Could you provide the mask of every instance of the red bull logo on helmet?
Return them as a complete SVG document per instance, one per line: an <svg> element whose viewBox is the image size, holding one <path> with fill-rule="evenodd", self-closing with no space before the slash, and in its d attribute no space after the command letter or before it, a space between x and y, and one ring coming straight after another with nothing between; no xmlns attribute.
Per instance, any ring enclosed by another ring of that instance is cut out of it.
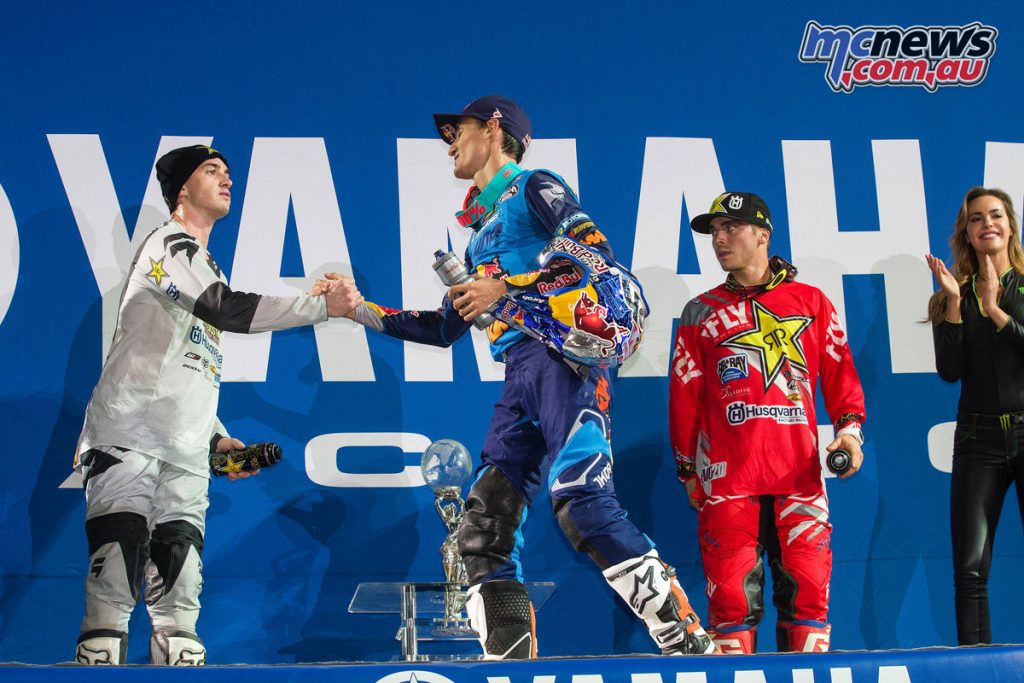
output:
<svg viewBox="0 0 1024 683"><path fill-rule="evenodd" d="M861 86L920 86L932 92L943 86L975 86L983 81L996 48L997 28L976 22L961 26L913 26L909 28L894 26L865 26L857 28L846 26L825 26L811 20L807 24L798 59L806 63L823 62L827 64L825 79L832 91L848 93Z"/></svg>
<svg viewBox="0 0 1024 683"><path fill-rule="evenodd" d="M574 327L580 330L610 341L615 341L621 336L628 335L629 330L609 320L608 309L590 297L584 290L576 303L573 310Z"/></svg>
<svg viewBox="0 0 1024 683"><path fill-rule="evenodd" d="M572 239L561 236L553 239L548 245L546 251L562 252L576 259L585 266L595 273L603 273L610 270L609 264L601 257Z"/></svg>

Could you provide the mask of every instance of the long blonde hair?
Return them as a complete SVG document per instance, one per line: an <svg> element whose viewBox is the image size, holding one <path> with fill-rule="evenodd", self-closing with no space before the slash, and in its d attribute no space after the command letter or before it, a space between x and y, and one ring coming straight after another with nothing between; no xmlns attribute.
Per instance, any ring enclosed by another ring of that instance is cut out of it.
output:
<svg viewBox="0 0 1024 683"><path fill-rule="evenodd" d="M1008 257L1011 265L1016 272L1024 274L1024 250L1021 245L1018 218L1009 195L1001 189L977 186L970 189L964 197L955 222L954 231L949 241L954 263L950 269L963 292L979 269L978 257L968 238L967 229L969 213L968 206L974 200L983 196L992 196L1003 203L1011 233L1008 245ZM929 300L928 309L928 321L935 322L944 319L947 296L940 288Z"/></svg>

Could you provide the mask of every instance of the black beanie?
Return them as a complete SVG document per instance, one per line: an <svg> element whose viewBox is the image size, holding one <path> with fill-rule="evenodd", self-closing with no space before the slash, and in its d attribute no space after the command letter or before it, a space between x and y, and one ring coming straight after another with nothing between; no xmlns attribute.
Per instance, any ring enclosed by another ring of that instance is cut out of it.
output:
<svg viewBox="0 0 1024 683"><path fill-rule="evenodd" d="M202 145L193 145L172 150L161 157L156 164L157 179L160 184L163 197L171 213L175 210L179 194L182 187L196 169L205 162L214 158L220 159L228 166L227 161L221 153L211 147Z"/></svg>

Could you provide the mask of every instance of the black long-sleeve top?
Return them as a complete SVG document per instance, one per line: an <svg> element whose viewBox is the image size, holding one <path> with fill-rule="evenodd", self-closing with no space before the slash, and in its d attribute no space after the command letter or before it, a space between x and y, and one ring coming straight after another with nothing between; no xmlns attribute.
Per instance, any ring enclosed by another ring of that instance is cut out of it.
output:
<svg viewBox="0 0 1024 683"><path fill-rule="evenodd" d="M965 287L961 299L962 323L951 323L944 320L933 324L933 331L937 372L947 382L961 381L961 391L958 409L960 413L972 413L994 415L1024 410L1024 295L1024 276L1011 269L1000 277L1004 292L998 305L1011 318L1001 330L984 314L972 280L969 287Z"/></svg>

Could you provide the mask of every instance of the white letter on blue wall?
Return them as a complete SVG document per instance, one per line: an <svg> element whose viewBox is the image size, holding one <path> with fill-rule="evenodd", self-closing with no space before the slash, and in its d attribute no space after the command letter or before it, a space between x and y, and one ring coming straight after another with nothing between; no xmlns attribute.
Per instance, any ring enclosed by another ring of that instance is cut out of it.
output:
<svg viewBox="0 0 1024 683"><path fill-rule="evenodd" d="M934 372L934 355L930 327L920 324L927 302L933 291L931 276L922 256L930 252L920 151L917 140L874 140L872 146L880 226L878 231L840 232L830 141L784 141L782 145L785 173L792 258L804 281L821 288L834 304L841 319L846 322L842 275L847 274L882 274L884 278L892 372L897 373Z"/></svg>
<svg viewBox="0 0 1024 683"><path fill-rule="evenodd" d="M279 296L294 296L311 285L310 277L331 271L352 275L351 262L324 141L320 138L255 138L231 275L232 289ZM364 327L346 319L333 319L314 327L322 376L325 381L373 381L374 375ZM224 380L229 381L265 381L273 332L251 335L226 334ZM307 277L281 278L280 274L289 206L293 208L303 266Z"/></svg>
<svg viewBox="0 0 1024 683"><path fill-rule="evenodd" d="M646 145L631 269L641 282L652 312L645 325L644 341L618 374L624 377L667 376L672 345L671 332L674 319L678 317L687 301L722 282L724 277L711 246L710 238L693 232L689 227L689 218L706 212L715 198L725 190L713 142L707 138L649 138ZM678 273L678 256L681 234L694 241L699 267L699 273ZM684 198L688 216L682 216Z"/></svg>
<svg viewBox="0 0 1024 683"><path fill-rule="evenodd" d="M0 322L4 319L14 295L19 272L20 254L19 237L14 213L8 198L1 185L0 187Z"/></svg>
<svg viewBox="0 0 1024 683"><path fill-rule="evenodd" d="M305 462L307 474L314 483L327 487L358 488L403 488L424 486L425 482L419 464L406 466L398 473L358 473L346 472L338 465L344 451L344 459L351 459L358 448L372 448L391 447L400 449L403 453L420 455L432 442L428 437L417 433L382 432L377 433L337 433L320 435L309 441L305 450Z"/></svg>
<svg viewBox="0 0 1024 683"><path fill-rule="evenodd" d="M985 154L984 187L998 188L1007 192L1014 204L1018 214L1024 209L1024 144L1014 143L987 142Z"/></svg>

